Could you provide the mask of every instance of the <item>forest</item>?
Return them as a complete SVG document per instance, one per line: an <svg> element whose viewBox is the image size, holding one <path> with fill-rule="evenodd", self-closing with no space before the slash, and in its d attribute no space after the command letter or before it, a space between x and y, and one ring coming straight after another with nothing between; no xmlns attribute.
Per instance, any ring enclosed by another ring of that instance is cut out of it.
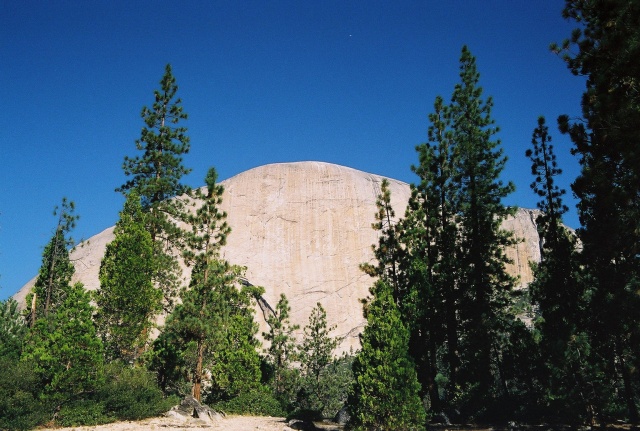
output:
<svg viewBox="0 0 640 431"><path fill-rule="evenodd" d="M572 184L581 226L574 232L563 225L565 193L555 181L561 173L545 118L532 119L532 139L526 154L531 163L531 190L538 198L541 262L532 265L534 280L525 290L515 289L517 280L506 272L504 248L519 240L500 226L516 209L502 204L515 187L500 176L507 161L497 137L499 129L492 117L493 98L484 95L474 55L465 45L460 52L459 79L449 98L436 97L429 117L427 141L416 147L417 161L410 168L417 178L406 208L392 208L388 183L383 181L372 226L380 236L373 248L375 262L360 265L371 278L370 296L361 301L366 322L357 351L341 355L335 353L340 340L332 336L325 309L318 302L297 340L287 297L282 294L261 338L253 313L264 288L249 284L243 276L246 269L224 259L221 251L232 232L220 207L224 190L213 167L207 172L203 189L190 189L182 180L190 171L181 158L191 149L183 107L171 66L167 65L151 105L141 110L143 125L134 156L125 156L122 168L128 180L115 188L126 199L99 270L100 289L90 292L71 280L75 270L69 254L77 244L72 236L78 217L74 202L64 198L55 210L54 232L45 247L37 279L22 311L13 299L0 302L0 429L31 429L41 425L60 426L92 425L161 415L188 395L220 412L316 420L341 416L348 430L426 430L433 424L457 424L581 426L639 425L640 396L640 2L633 0L567 0L562 14L577 25L568 39L549 48L565 62L569 73L586 78L581 118L558 117L557 132L568 137L582 170ZM192 269L188 285L182 285L178 256Z"/></svg>

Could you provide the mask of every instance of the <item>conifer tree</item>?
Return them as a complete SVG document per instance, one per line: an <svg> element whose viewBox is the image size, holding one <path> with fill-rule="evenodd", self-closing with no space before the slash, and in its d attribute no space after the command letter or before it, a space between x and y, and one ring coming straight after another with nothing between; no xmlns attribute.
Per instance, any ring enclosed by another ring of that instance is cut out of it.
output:
<svg viewBox="0 0 640 431"><path fill-rule="evenodd" d="M380 193L377 197L376 202L377 211L375 215L375 222L371 224L373 229L380 232L378 245L372 245L374 256L377 261L377 265L373 265L369 263L364 263L359 266L364 272L373 277L379 277L384 276L392 283L393 291L396 301L399 301L401 296L399 281L399 268L400 248L398 240L398 234L396 226L395 213L391 205L391 194L388 181L385 177L380 184Z"/></svg>
<svg viewBox="0 0 640 431"><path fill-rule="evenodd" d="M303 396L301 402L303 409L319 412L323 416L325 408L330 402L330 383L325 374L334 360L334 351L339 344L339 340L330 336L330 332L336 327L328 327L326 310L318 302L311 312L308 323L304 328L304 336L299 349L299 361L303 380L302 387Z"/></svg>
<svg viewBox="0 0 640 431"><path fill-rule="evenodd" d="M492 98L483 99L475 59L465 45L460 60L460 83L455 86L451 104L451 138L455 143L458 154L454 175L459 188L460 260L459 288L462 293L460 308L462 326L461 347L463 354L461 385L467 388L469 399L469 412L479 412L483 406L494 400L503 388L498 387L500 354L499 334L505 330L509 319L510 294L515 280L506 273L505 265L508 261L504 253L505 246L516 243L512 236L501 228L501 223L508 216L514 214L514 209L505 207L501 200L515 189L512 183L504 184L499 178L506 162L499 140L495 140L494 136L498 131L491 116Z"/></svg>
<svg viewBox="0 0 640 431"><path fill-rule="evenodd" d="M133 177L116 190L126 194L133 190L139 194L144 212L148 212L146 227L154 243L155 263L154 283L161 289L165 297L166 304L170 307L178 285L179 268L173 254L173 247L180 246L182 241L182 232L176 223L183 218L185 205L182 196L189 192L190 188L181 182L183 176L191 172L182 164L182 156L188 153L190 146L186 128L179 125L180 121L187 119L187 114L183 111L181 99L176 98L178 87L169 64L160 82L160 89L154 92L155 100L151 108L144 106L141 113L145 125L142 129L141 136L136 142L136 148L144 153L140 157L125 157L123 168L125 175Z"/></svg>
<svg viewBox="0 0 640 431"><path fill-rule="evenodd" d="M420 381L430 402L431 410L441 412L440 393L455 392L459 364L458 339L458 310L460 299L457 277L457 248L459 244L457 221L457 207L458 203L457 186L453 177L456 160L456 150L451 138L450 107L445 105L441 97L437 97L434 106L434 112L429 115L428 143L417 146L419 164L411 167L421 181L411 185L412 191L403 222L401 241L404 245L407 261L403 266L409 276L415 311L408 314L407 305L403 309L403 315L412 317L405 320L410 331L410 352L416 362ZM437 364L445 364L442 368Z"/></svg>
<svg viewBox="0 0 640 431"><path fill-rule="evenodd" d="M540 117L532 138L532 149L526 150L526 155L532 162L531 170L534 180L530 187L539 197L538 207L541 211L536 220L539 235L542 240L541 263L533 265L534 279L529 288L532 302L537 308L535 326L540 335L539 349L543 364L542 384L546 393L544 401L549 407L549 415L556 420L567 420L574 422L588 419L592 410L591 388L584 384L593 378L584 371L588 369L586 358L581 358L576 350L587 350L584 322L585 305L579 275L579 269L574 236L562 225L562 215L569 209L561 202L565 191L557 186L554 179L563 172L558 166L544 117Z"/></svg>
<svg viewBox="0 0 640 431"><path fill-rule="evenodd" d="M359 430L423 430L426 419L425 412L419 396L419 385L413 362L408 353L409 333L402 322L400 314L392 295L392 289L384 279L379 279L371 290L373 297L363 308L367 323L360 337L362 348L353 362L354 382L348 404L351 418L349 424L352 429Z"/></svg>
<svg viewBox="0 0 640 431"><path fill-rule="evenodd" d="M161 310L162 293L154 287L152 281L153 269L153 244L149 232L145 230L145 218L147 214L143 213L139 196L135 190L128 195L114 232L115 236L114 240L108 244L100 268L100 289L96 290L95 299L98 309L96 316L96 324L103 339L108 360L121 359L127 363L135 361L146 346L155 315Z"/></svg>
<svg viewBox="0 0 640 431"><path fill-rule="evenodd" d="M601 405L602 410L615 410L616 402L623 402L628 420L636 424L639 420L638 405L640 398L640 386L636 377L640 364L640 328L637 317L640 307L640 227L640 153L637 146L640 141L640 96L638 89L638 77L640 73L640 4L636 1L616 0L602 1L568 0L562 15L580 25L561 46L551 45L554 51L562 54L572 74L586 76L586 88L582 98L582 119L572 122L565 114L558 119L561 132L568 133L574 144L573 153L579 157L581 172L571 187L579 201L578 206L581 228L577 231L583 247L581 258L591 280L588 330L593 354L593 363L605 376L606 385L614 396L603 395Z"/></svg>
<svg viewBox="0 0 640 431"><path fill-rule="evenodd" d="M29 316L30 326L33 326L38 318L45 317L59 305L63 302L66 294L66 289L69 285L73 274L75 270L69 258L69 252L76 245L70 233L79 217L75 213L75 203L63 197L61 207L56 206L53 213L57 220L56 228L52 237L44 250L42 263L36 283L27 298L27 312Z"/></svg>
<svg viewBox="0 0 640 431"><path fill-rule="evenodd" d="M226 213L219 209L224 188L217 183L217 172L211 167L206 177L207 191L204 195L199 189L195 194L203 203L188 220L192 230L184 239L189 247L185 252L185 260L194 265L189 288L184 290L181 295L182 303L178 305L167 321L164 338L169 337L178 340L186 368L193 384L192 389L193 396L200 401L202 394L202 385L205 368L211 372L211 385L210 396L213 401L230 398L255 386L260 380L260 365L256 339L257 327L253 319L252 300L261 293L260 288L249 286L238 287L243 268L230 264L220 257L220 249L226 242L230 229L226 222ZM156 345L162 345L162 338Z"/></svg>
<svg viewBox="0 0 640 431"><path fill-rule="evenodd" d="M287 403L291 400L282 400L291 389L295 372L292 367L292 363L296 356L296 346L293 332L300 328L298 325L291 324L289 314L291 310L285 294L281 294L280 299L277 304L274 314L267 318L267 323L269 326L269 332L263 332L263 336L266 341L270 343L269 347L266 351L268 363L273 367L273 389L277 398Z"/></svg>
<svg viewBox="0 0 640 431"><path fill-rule="evenodd" d="M90 294L86 291L81 283L68 287L64 300L53 310L47 318L40 318L28 334L21 360L30 364L40 377L44 398L52 409L52 413L65 402L86 396L96 390L103 381L103 344L97 336L92 316L94 310L90 303Z"/></svg>

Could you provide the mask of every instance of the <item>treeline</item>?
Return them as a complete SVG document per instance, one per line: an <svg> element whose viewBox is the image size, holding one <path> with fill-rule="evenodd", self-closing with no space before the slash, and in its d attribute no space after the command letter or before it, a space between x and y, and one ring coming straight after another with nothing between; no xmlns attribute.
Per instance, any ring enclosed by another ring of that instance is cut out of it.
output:
<svg viewBox="0 0 640 431"><path fill-rule="evenodd" d="M0 428L27 429L40 424L79 425L158 415L187 394L222 411L292 416L311 419L332 416L341 409L350 416L348 427L355 429L420 430L431 422L508 422L588 424L628 421L637 425L640 396L640 126L640 1L569 1L562 13L582 26L564 43L551 49L563 57L572 73L587 76L582 119L558 118L559 132L569 135L583 170L572 185L582 226L575 234L564 227L562 217L567 210L555 178L561 174L544 117L539 118L526 156L531 160L532 190L540 198L537 224L542 243L542 261L533 267L535 279L526 290L513 289L517 280L506 273L504 247L520 241L500 226L515 211L501 202L515 187L500 180L506 162L491 113L493 99L484 98L474 55L464 46L460 60L460 79L448 102L437 96L429 118L428 141L417 147L418 163L411 167L418 178L403 216L397 218L386 180L382 182L373 227L381 235L373 249L375 260L360 267L375 279L362 309L368 322L361 336L361 349L354 356L334 356L339 340L331 338L325 311L319 303L312 311L300 341L295 339L288 300L283 295L269 318L264 347L259 343L253 308L263 289L244 280L244 269L225 260L220 253L231 230L220 207L223 191L213 167L207 174L204 189L192 190L181 182L190 171L181 162L190 147L175 79L168 65L150 107L142 108L143 129L136 145L140 155L125 158L123 169L129 180L117 189L126 199L100 268L100 288L92 294L71 281L75 269L69 257L75 243L70 235L78 218L73 203L64 199L54 213L58 222L45 249L39 275L21 314L12 299L0 305ZM179 256L191 268L189 280L183 284ZM524 313L534 317L529 325L520 318Z"/></svg>

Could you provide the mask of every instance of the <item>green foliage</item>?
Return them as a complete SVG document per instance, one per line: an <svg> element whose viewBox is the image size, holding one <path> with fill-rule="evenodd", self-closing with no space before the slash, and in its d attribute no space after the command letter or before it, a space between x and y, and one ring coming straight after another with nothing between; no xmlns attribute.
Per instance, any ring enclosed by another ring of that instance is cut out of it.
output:
<svg viewBox="0 0 640 431"><path fill-rule="evenodd" d="M92 318L93 308L90 304L90 296L81 284L75 284L69 288L65 299L48 318L38 319L28 335L25 344L21 360L31 365L39 377L44 399L54 406L59 406L72 399L79 398L95 391L103 382L103 348L101 340L97 336Z"/></svg>
<svg viewBox="0 0 640 431"><path fill-rule="evenodd" d="M183 233L176 222L184 218L185 206L184 197L191 189L180 182L182 177L191 171L182 165L182 155L188 153L190 147L186 128L177 124L188 117L183 111L180 98L176 98L177 86L170 65L167 65L159 89L154 92L154 102L151 108L143 107L141 114L145 124L142 130L140 139L136 140L136 148L144 154L131 158L125 157L123 168L125 175L133 177L116 190L126 194L135 190L141 199L142 207L147 214L145 218L146 229L149 233L154 244L154 270L153 279L154 285L163 292L166 305L171 308L179 283L180 270L172 253L172 247L182 245Z"/></svg>
<svg viewBox="0 0 640 431"><path fill-rule="evenodd" d="M21 362L10 356L0 356L0 401L0 429L17 430L26 430L31 429L51 418L45 405L38 396L39 388L39 379L31 364Z"/></svg>
<svg viewBox="0 0 640 431"><path fill-rule="evenodd" d="M168 215L177 215L169 210L178 209L170 199L188 192L190 188L180 183L181 178L191 171L182 165L182 155L188 153L190 147L186 128L178 125L179 121L187 119L187 114L183 112L181 99L176 98L178 87L170 65L166 64L165 72L160 82L160 89L154 91L155 100L151 108L144 106L141 115L145 125L142 130L140 139L136 140L136 148L143 152L142 156L126 157L123 166L125 175L133 177L116 190L125 193L135 189L142 199L143 209L152 209L153 214L148 221L153 239L157 239L168 221Z"/></svg>
<svg viewBox="0 0 640 431"><path fill-rule="evenodd" d="M286 415L286 411L282 407L280 401L276 399L271 388L264 386L259 386L247 392L241 393L238 396L227 401L218 402L212 405L212 408L217 411L222 411L229 414L238 414L281 417Z"/></svg>
<svg viewBox="0 0 640 431"><path fill-rule="evenodd" d="M59 410L56 414L55 424L64 427L87 426L94 426L114 422L116 419L105 414L103 402L95 399L84 399L73 400L61 406Z"/></svg>
<svg viewBox="0 0 640 431"><path fill-rule="evenodd" d="M105 383L98 391L96 398L103 405L105 414L119 420L138 420L159 415L167 411L173 406L179 403L179 399L174 396L165 398L156 383L156 377L153 373L141 367L131 367L117 361L105 366Z"/></svg>
<svg viewBox="0 0 640 431"><path fill-rule="evenodd" d="M494 366L499 363L500 348L497 344L509 318L507 312L511 299L509 295L515 280L506 273L505 265L508 261L504 253L504 247L516 243L511 235L499 227L503 220L515 210L507 208L500 201L514 190L513 183L503 184L499 177L506 162L499 141L492 138L498 131L491 116L492 99L481 100L482 88L478 86L479 76L474 58L467 48L463 47L460 63L460 84L456 85L452 98L451 112L452 120L452 138L456 144L459 157L455 170L459 188L460 256L459 288L462 294L460 299L461 331L461 356L460 387L475 387L470 393L470 403L465 410L470 415L476 415L481 408L494 400L500 394Z"/></svg>
<svg viewBox="0 0 640 431"><path fill-rule="evenodd" d="M296 347L295 340L292 334L295 330L299 329L299 325L292 325L289 320L290 307L286 295L282 294L278 302L274 314L267 318L267 323L269 326L269 332L263 332L264 340L270 343L269 348L265 350L267 363L272 367L273 373L273 381L272 386L275 397L279 399L286 405L293 401L293 395L296 379L295 372L291 368L296 355Z"/></svg>
<svg viewBox="0 0 640 431"><path fill-rule="evenodd" d="M319 417L332 417L346 400L346 387L349 381L349 376L344 376L342 380L347 380L346 384L335 379L339 377L336 371L338 364L334 358L333 353L341 340L331 337L329 334L335 327L328 328L326 311L319 302L311 311L308 325L305 326L303 341L299 348L298 357L300 365L300 387L297 395L296 408L300 410L317 412ZM340 394L340 387L344 392Z"/></svg>
<svg viewBox="0 0 640 431"><path fill-rule="evenodd" d="M203 370L209 370L211 377L207 398L211 402L229 399L256 387L261 382L260 361L257 349L259 343L255 337L257 330L252 307L254 295L259 293L258 289L246 286L239 288L237 284L240 268L230 265L225 261L214 260L209 263L207 284L201 286L196 285L185 291L182 304L178 305L168 320L164 330L165 334L154 345L159 349L158 353L170 359L163 367L169 366L160 373L167 378L176 377L182 374L179 370L185 370L189 379L195 384L198 377L204 378ZM172 339L173 345L166 345L162 340ZM196 268L194 272L204 270Z"/></svg>
<svg viewBox="0 0 640 431"><path fill-rule="evenodd" d="M79 217L74 215L75 203L63 197L61 207L56 206L53 213L57 220L55 232L44 250L42 262L36 282L26 300L27 308L26 312L29 317L31 327L38 318L45 317L64 301L67 287L75 270L69 258L69 250L73 248L75 244L74 240L69 235Z"/></svg>
<svg viewBox="0 0 640 431"><path fill-rule="evenodd" d="M606 421L605 411L617 410L616 405L625 405L627 419L637 424L639 420L640 386L637 379L637 371L640 365L640 326L637 317L640 306L640 296L637 286L640 270L640 157L638 146L640 139L640 93L637 88L640 69L640 4L636 1L613 0L605 2L573 0L567 1L562 15L580 25L561 46L553 44L552 49L562 54L571 73L586 76L586 88L582 98L582 118L574 121L564 114L557 119L561 132L568 134L574 144L573 153L579 157L581 172L571 187L579 201L578 208L581 226L577 233L582 243L581 262L589 277L586 333L592 352L591 365L605 375L606 391L618 395L613 397L602 396L593 409L599 420Z"/></svg>
<svg viewBox="0 0 640 431"><path fill-rule="evenodd" d="M14 300L10 298L5 301L0 301L0 358L8 358L16 360L20 357L22 349L22 345L28 329L24 320L18 308L18 303Z"/></svg>
<svg viewBox="0 0 640 431"><path fill-rule="evenodd" d="M385 281L379 280L371 290L373 298L365 307L366 326L361 336L362 349L357 355L353 364L354 382L348 405L351 417L350 428L358 430L383 429L406 430L423 430L426 420L425 411L419 396L420 385L418 381L413 362L408 353L409 334L402 322L400 313L393 299L390 286Z"/></svg>
<svg viewBox="0 0 640 431"><path fill-rule="evenodd" d="M153 245L150 234L145 229L145 215L142 211L138 195L134 190L128 196L115 229L115 239L108 245L100 266L100 288L94 296L98 309L95 320L105 345L106 356L108 360L121 359L127 362L135 361L147 342L154 315L161 310L162 293L152 285L152 277L154 270L154 260Z"/></svg>
<svg viewBox="0 0 640 431"><path fill-rule="evenodd" d="M441 97L436 98L433 113L429 115L428 142L416 147L420 163L412 168L421 181L411 186L412 192L404 218L394 228L400 244L395 253L398 268L395 279L385 278L394 288L394 293L405 326L409 331L409 353L414 360L422 390L432 411L445 413L455 420L481 417L490 405L498 405L504 397L512 396L503 383L501 373L503 357L509 354L508 332L514 321L512 288L516 281L506 273L505 264L509 262L504 253L504 247L517 243L511 234L501 229L501 222L516 210L503 206L502 201L514 188L512 183L504 184L499 178L507 160L495 136L498 131L491 116L492 98L483 99L475 59L467 47L463 47L460 62L460 83L455 86L450 103L446 105Z"/></svg>
<svg viewBox="0 0 640 431"><path fill-rule="evenodd" d="M389 279L393 284L394 290L394 294L399 295L398 276L398 262L400 250L398 239L398 234L395 224L395 213L391 205L391 194L388 181L385 177L380 184L380 192L377 198L376 203L377 211L375 215L375 222L371 224L373 229L380 232L378 245L372 245L374 256L377 261L377 265L373 265L369 263L364 263L359 266L364 272L373 277L379 277L383 276Z"/></svg>

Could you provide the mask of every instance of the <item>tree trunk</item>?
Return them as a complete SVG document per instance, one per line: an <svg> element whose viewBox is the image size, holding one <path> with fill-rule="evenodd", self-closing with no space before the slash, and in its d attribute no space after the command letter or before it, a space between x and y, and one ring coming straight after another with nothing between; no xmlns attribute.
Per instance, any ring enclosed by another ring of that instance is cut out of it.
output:
<svg viewBox="0 0 640 431"><path fill-rule="evenodd" d="M196 367L193 379L193 397L199 402L201 402L201 395L202 373L203 364L204 348L204 342L201 340L198 341L197 356L197 360Z"/></svg>

